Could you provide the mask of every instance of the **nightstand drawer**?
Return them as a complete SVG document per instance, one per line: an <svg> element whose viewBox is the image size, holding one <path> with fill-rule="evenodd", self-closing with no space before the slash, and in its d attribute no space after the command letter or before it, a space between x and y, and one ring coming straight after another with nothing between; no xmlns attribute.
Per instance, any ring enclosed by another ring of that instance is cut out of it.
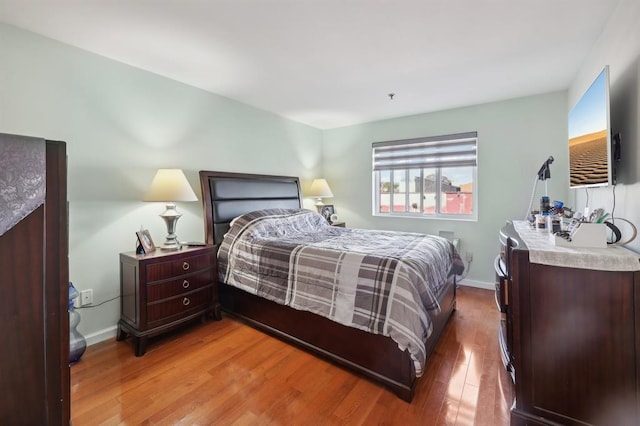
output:
<svg viewBox="0 0 640 426"><path fill-rule="evenodd" d="M169 299L154 303L147 304L147 318L150 326L156 326L162 323L167 323L175 320L175 316L181 316L192 310L196 311L200 310L204 306L211 303L212 296L211 287L207 287L198 291L182 295Z"/></svg>
<svg viewBox="0 0 640 426"><path fill-rule="evenodd" d="M148 284L147 287L147 298L148 302L153 302L168 298L193 291L212 283L213 279L211 272L213 271L210 269L199 273L180 277L180 278L171 281Z"/></svg>
<svg viewBox="0 0 640 426"><path fill-rule="evenodd" d="M212 260L210 255L198 255L177 260L173 260L165 262L156 263L147 265L146 269L147 277L147 283L168 278L175 277L185 274L198 271L212 266Z"/></svg>

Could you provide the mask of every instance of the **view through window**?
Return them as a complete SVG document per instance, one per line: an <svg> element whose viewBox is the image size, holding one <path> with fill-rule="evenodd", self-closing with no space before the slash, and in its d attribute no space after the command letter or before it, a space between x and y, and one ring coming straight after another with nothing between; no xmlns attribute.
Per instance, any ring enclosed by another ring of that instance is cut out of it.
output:
<svg viewBox="0 0 640 426"><path fill-rule="evenodd" d="M441 218L477 219L476 181L477 169L477 132L470 133L396 141L373 143L373 161L374 215L434 217Z"/></svg>

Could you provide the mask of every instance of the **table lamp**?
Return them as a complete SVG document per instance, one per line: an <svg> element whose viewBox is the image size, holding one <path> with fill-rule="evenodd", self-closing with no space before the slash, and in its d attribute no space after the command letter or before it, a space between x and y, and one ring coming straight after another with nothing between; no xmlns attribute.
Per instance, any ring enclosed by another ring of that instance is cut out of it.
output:
<svg viewBox="0 0 640 426"><path fill-rule="evenodd" d="M144 197L144 201L161 202L166 202L166 210L159 215L166 223L168 234L164 243L160 248L164 250L178 250L180 246L175 233L177 220L181 217L181 213L177 212L175 202L188 202L197 201L197 197L191 187L181 169L159 169L154 177L149 189Z"/></svg>
<svg viewBox="0 0 640 426"><path fill-rule="evenodd" d="M315 204L319 213L324 205L322 198L331 198L334 196L326 180L327 179L314 179L308 192L308 196L313 198L317 198L317 202Z"/></svg>

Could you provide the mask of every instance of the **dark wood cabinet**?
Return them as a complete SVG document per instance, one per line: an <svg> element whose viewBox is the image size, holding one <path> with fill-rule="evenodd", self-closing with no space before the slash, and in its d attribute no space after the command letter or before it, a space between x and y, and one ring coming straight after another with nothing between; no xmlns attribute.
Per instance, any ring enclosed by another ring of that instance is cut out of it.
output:
<svg viewBox="0 0 640 426"><path fill-rule="evenodd" d="M510 223L502 231L507 263L505 284L509 297L505 320L511 324L506 348L513 372L516 399L511 412L511 424L568 424L636 425L640 423L640 387L638 372L640 365L640 273L636 271L587 269L535 263L530 261L530 250Z"/></svg>
<svg viewBox="0 0 640 426"><path fill-rule="evenodd" d="M19 180L31 187L46 174L44 202L0 235L0 270L1 274L0 321L2 328L0 335L0 388L3 392L0 402L0 425L69 425L70 412L69 334L68 299L69 276L68 267L67 177L66 162L66 146L64 142L41 141L0 134L0 154L3 160L11 157L11 164L2 164L0 172L0 191L3 195L22 195L25 188L16 187L13 182ZM37 160L30 156L24 160L31 164L21 164L20 157L8 144L42 144L45 159L41 172L35 172L27 167ZM21 199L13 199L16 203L0 204L2 218L14 213L11 205L16 206Z"/></svg>
<svg viewBox="0 0 640 426"><path fill-rule="evenodd" d="M195 318L201 317L204 321L208 315L214 315L218 319L222 319L218 299L216 257L216 246L194 248L184 248L178 251L158 251L145 255L139 255L134 252L120 254L121 308L121 318L118 324L117 340L124 340L128 335L132 335L135 341L135 356L142 356L146 351L148 337L165 332Z"/></svg>

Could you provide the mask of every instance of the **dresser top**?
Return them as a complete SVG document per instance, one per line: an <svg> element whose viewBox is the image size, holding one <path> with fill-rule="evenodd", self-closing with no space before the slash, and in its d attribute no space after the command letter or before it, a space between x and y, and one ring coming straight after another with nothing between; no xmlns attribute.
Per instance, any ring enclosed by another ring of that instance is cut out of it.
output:
<svg viewBox="0 0 640 426"><path fill-rule="evenodd" d="M160 258L171 256L183 255L196 254L203 251L210 250L216 246L208 244L204 246L183 246L178 250L163 250L159 248L152 252L148 254L138 254L134 251L127 252L121 253L121 256L125 256L133 259L140 260L144 260Z"/></svg>
<svg viewBox="0 0 640 426"><path fill-rule="evenodd" d="M604 248L577 248L556 246L550 238L550 234L539 232L531 228L527 221L512 221L515 230L528 249L530 262L540 264L564 267L610 271L640 271L640 255L621 246L611 246Z"/></svg>

